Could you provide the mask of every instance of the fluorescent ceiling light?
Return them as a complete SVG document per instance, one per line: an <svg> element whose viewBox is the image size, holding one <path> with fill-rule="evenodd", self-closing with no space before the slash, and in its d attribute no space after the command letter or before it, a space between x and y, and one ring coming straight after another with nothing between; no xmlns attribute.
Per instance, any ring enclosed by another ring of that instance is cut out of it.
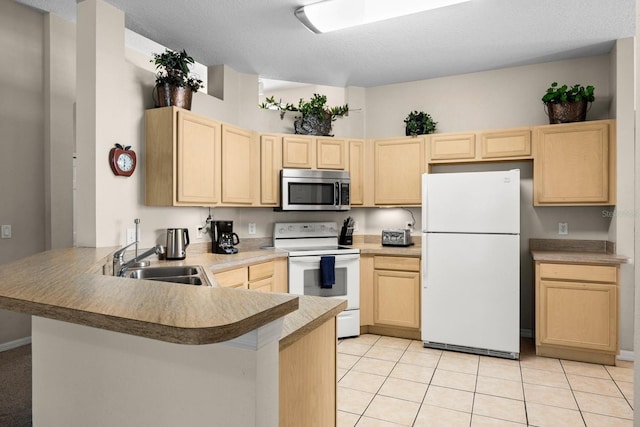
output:
<svg viewBox="0 0 640 427"><path fill-rule="evenodd" d="M389 19L465 2L471 0L328 0L298 8L295 12L296 17L308 28L315 33L323 33Z"/></svg>

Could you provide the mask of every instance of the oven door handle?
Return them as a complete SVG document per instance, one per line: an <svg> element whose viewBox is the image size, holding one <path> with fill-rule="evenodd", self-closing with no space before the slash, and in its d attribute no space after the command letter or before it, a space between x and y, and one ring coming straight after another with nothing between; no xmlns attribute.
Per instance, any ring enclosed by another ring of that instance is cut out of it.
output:
<svg viewBox="0 0 640 427"><path fill-rule="evenodd" d="M290 257L289 260L290 263L316 263L320 262L321 256L305 256L303 257ZM327 254L327 256L335 256L336 260L336 263L344 261L360 260L360 254L344 255L331 255Z"/></svg>

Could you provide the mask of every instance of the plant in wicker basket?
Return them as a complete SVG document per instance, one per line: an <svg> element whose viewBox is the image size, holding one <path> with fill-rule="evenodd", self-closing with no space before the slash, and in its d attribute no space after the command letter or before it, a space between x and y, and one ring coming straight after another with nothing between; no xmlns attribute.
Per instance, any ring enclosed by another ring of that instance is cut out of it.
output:
<svg viewBox="0 0 640 427"><path fill-rule="evenodd" d="M189 66L194 64L194 59L184 50L178 52L167 49L161 54L154 53L151 61L155 64L157 72L156 75L156 85L154 89L154 96L157 92L156 106L161 107L173 105L190 110L191 106L192 93L198 90L202 85L202 81L196 77L189 76Z"/></svg>
<svg viewBox="0 0 640 427"><path fill-rule="evenodd" d="M588 110L588 103L595 101L594 90L594 86L584 86L577 84L570 87L566 85L559 86L557 82L553 82L541 99L544 104L546 112L549 117L550 124L566 123L582 121L586 120L586 114Z"/></svg>
<svg viewBox="0 0 640 427"><path fill-rule="evenodd" d="M297 107L289 103L276 102L273 96L266 98L264 103L260 104L259 107L265 109L276 109L280 111L282 120L286 111L294 111L302 114L295 117L294 125L295 133L300 134L324 136L331 136L332 124L338 117L348 115L349 109L348 104L341 106L330 107L326 106L327 99L326 95L314 94L310 101L305 101L301 98Z"/></svg>

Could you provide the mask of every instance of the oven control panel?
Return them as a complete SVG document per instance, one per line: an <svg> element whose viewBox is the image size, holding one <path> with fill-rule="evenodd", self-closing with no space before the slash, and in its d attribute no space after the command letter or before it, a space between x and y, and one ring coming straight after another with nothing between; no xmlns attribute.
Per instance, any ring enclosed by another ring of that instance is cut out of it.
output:
<svg viewBox="0 0 640 427"><path fill-rule="evenodd" d="M322 237L337 237L339 232L338 227L336 222L296 222L292 223L274 223L274 239L285 238L299 238Z"/></svg>

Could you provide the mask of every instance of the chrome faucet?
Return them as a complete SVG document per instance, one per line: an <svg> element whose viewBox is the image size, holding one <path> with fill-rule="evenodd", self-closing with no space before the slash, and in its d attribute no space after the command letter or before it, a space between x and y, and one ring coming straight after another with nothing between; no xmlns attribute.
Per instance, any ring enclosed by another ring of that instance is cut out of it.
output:
<svg viewBox="0 0 640 427"><path fill-rule="evenodd" d="M161 245L157 245L145 252L139 255L136 254L136 256L130 260L125 262L124 257L126 250L130 247L139 243L140 242L136 241L120 249L114 253L113 260L113 275L120 277L123 277L126 269L133 264L142 260L152 255L156 254L156 255L164 253L164 247Z"/></svg>

